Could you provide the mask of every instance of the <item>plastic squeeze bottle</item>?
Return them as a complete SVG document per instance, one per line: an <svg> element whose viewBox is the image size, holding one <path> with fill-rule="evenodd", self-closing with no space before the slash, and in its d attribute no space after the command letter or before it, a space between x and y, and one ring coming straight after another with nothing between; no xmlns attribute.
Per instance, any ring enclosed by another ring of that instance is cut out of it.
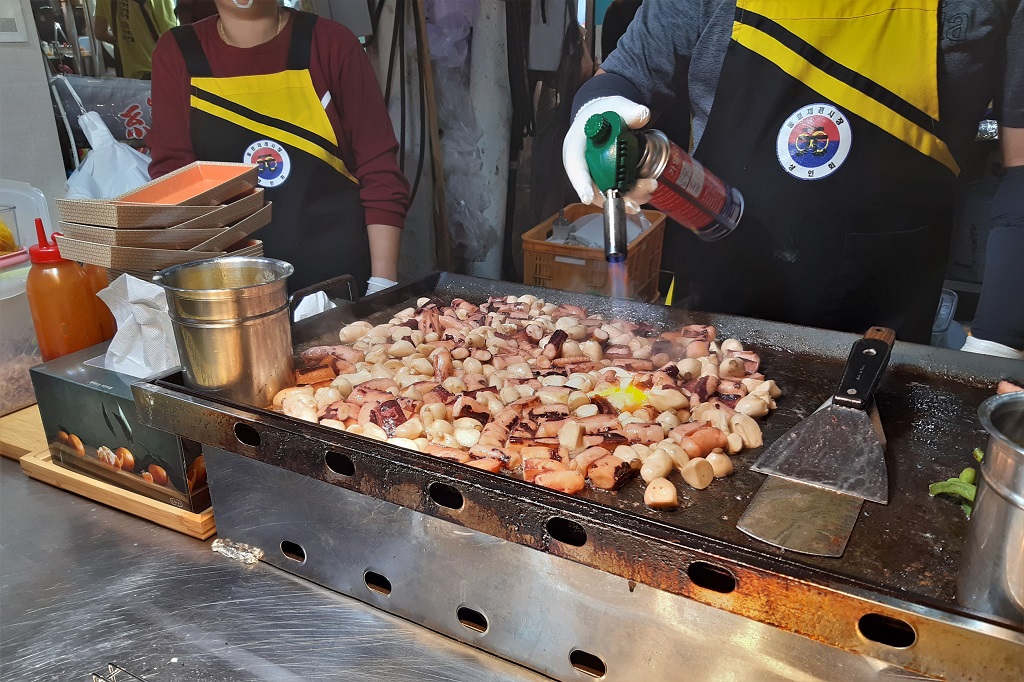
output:
<svg viewBox="0 0 1024 682"><path fill-rule="evenodd" d="M106 303L95 294L107 287L108 283L107 272L106 268L91 264L83 264L83 269L89 281L91 289L94 295L94 303L97 308L97 314L103 330L103 340L112 339L117 330L116 321Z"/></svg>
<svg viewBox="0 0 1024 682"><path fill-rule="evenodd" d="M78 263L62 258L56 243L48 241L41 220L36 218L38 245L29 246L31 266L26 283L26 291L38 343L43 360L48 361L97 344L104 340L103 329L93 300L95 296L87 276Z"/></svg>

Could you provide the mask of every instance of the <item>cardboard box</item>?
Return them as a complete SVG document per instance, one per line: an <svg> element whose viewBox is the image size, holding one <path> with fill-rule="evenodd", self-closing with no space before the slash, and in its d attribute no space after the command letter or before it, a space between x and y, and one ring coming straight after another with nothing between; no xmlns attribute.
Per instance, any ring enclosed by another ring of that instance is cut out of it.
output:
<svg viewBox="0 0 1024 682"><path fill-rule="evenodd" d="M210 506L210 495L206 480L205 464L200 444L138 423L131 385L141 379L103 368L103 358L108 344L104 343L33 367L30 372L52 461L62 466L192 512L202 512Z"/></svg>

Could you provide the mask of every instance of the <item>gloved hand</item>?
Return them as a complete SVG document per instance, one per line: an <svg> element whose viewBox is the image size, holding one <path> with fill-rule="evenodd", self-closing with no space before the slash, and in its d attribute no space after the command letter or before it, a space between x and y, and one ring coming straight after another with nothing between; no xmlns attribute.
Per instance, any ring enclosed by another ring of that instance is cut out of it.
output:
<svg viewBox="0 0 1024 682"><path fill-rule="evenodd" d="M620 115L630 129L639 129L646 125L650 117L650 108L620 96L611 96L594 99L580 108L565 137L562 150L563 164L570 181L583 203L603 206L603 196L592 180L585 156L587 138L584 131L586 122L592 115L611 111ZM640 210L640 206L650 201L651 196L657 188L657 180L645 179L638 181L637 186L624 197L627 213L634 214Z"/></svg>
<svg viewBox="0 0 1024 682"><path fill-rule="evenodd" d="M391 287L397 285L397 282L378 277L370 277L368 281L368 287L365 295L370 295Z"/></svg>
<svg viewBox="0 0 1024 682"><path fill-rule="evenodd" d="M982 339L969 335L961 349L962 351L1020 360L1024 360L1024 352L1018 351L1008 346L995 342Z"/></svg>

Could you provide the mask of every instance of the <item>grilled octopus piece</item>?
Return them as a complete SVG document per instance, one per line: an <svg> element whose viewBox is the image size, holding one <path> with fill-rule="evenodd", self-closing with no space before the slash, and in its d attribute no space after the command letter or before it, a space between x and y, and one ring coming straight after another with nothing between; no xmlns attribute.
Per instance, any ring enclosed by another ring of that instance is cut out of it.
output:
<svg viewBox="0 0 1024 682"><path fill-rule="evenodd" d="M406 422L407 418L398 401L394 400L390 400L381 403L371 409L370 416L370 420L375 424L383 429L389 438L394 437L395 429L400 425Z"/></svg>

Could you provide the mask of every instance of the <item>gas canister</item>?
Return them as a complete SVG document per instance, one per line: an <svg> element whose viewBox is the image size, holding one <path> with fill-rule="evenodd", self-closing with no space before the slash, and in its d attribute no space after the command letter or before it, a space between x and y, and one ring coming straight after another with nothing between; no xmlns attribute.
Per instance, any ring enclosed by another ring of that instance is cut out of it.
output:
<svg viewBox="0 0 1024 682"><path fill-rule="evenodd" d="M737 189L725 183L658 130L630 130L619 115L612 111L590 117L584 127L587 138L586 157L592 178L603 193L613 189L624 195L632 189L639 179L657 179L658 186L649 204L693 232L702 240L713 241L730 234L740 221L744 209L743 197Z"/></svg>

